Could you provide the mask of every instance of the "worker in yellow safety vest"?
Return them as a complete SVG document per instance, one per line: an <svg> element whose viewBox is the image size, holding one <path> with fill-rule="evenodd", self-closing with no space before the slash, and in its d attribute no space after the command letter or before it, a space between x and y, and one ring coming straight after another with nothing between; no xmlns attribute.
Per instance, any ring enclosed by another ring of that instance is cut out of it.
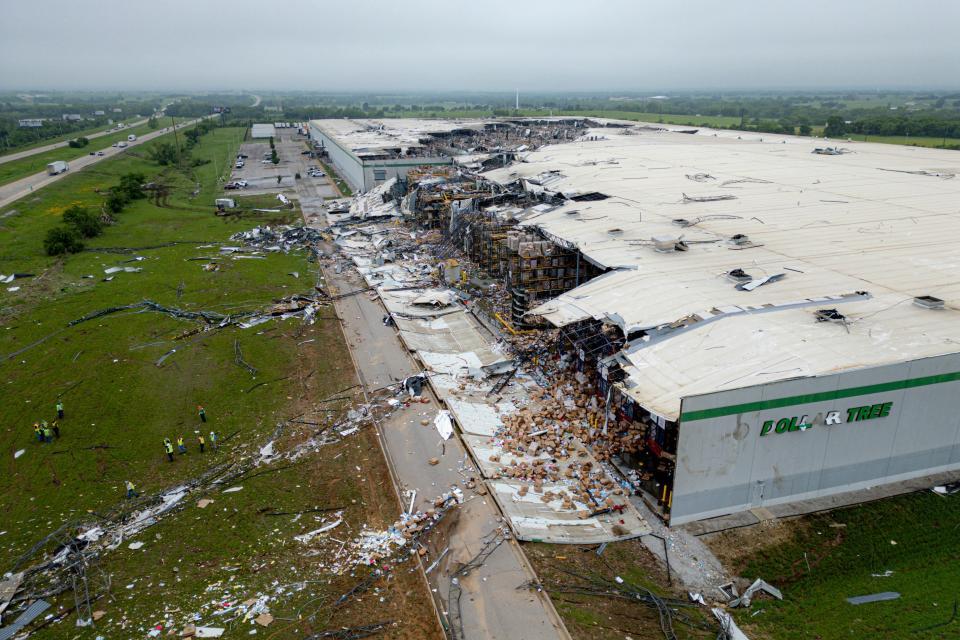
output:
<svg viewBox="0 0 960 640"><path fill-rule="evenodd" d="M136 486L129 480L125 480L126 492L126 497L128 498L139 497L140 494L136 491Z"/></svg>
<svg viewBox="0 0 960 640"><path fill-rule="evenodd" d="M173 446L169 438L165 438L163 442L164 442L164 448L166 453L168 457L169 462L173 462L174 458L173 453Z"/></svg>

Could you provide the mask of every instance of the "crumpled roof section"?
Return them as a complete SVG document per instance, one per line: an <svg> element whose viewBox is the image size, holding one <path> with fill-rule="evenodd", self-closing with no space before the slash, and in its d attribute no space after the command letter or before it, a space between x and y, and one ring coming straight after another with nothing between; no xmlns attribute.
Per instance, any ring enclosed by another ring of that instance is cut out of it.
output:
<svg viewBox="0 0 960 640"><path fill-rule="evenodd" d="M814 153L823 140L699 129L695 135L634 127L630 129L592 129L580 141L548 146L527 154L523 162L483 174L498 184L522 183L527 189L568 198L561 206L524 213L521 226L537 228L560 245L579 249L585 259L611 271L531 310L558 327L589 318L615 323L627 333L681 325L685 330L636 343L629 349L628 386L643 405L675 419L682 396L954 352L960 344L960 281L955 277L960 263L960 179L960 155L941 150L869 143L843 143L837 156ZM834 306L853 320L850 327L817 325L813 311ZM946 310L933 312L910 302L924 294L945 300ZM570 201L574 194L602 194L607 198Z"/></svg>

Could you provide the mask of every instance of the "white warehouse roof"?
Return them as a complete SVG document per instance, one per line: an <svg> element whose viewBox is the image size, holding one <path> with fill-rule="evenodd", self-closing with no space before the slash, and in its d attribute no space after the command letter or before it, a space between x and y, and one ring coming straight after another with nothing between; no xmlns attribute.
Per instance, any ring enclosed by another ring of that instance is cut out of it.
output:
<svg viewBox="0 0 960 640"><path fill-rule="evenodd" d="M588 260L613 271L541 305L533 311L559 326L592 317L616 322L626 331L646 330L657 338L635 342L626 349L627 391L645 407L676 420L683 396L910 360L960 351L960 177L960 152L892 145L825 141L816 139L701 129L695 134L635 129L590 129L581 141L544 147L527 155L524 162L484 174L501 185L523 180L528 188L572 195L599 192L608 199L568 203L552 210L527 213L521 225L536 227L560 243L580 249ZM748 290L738 290L726 273L739 268L756 280L782 273L781 279ZM688 251L656 252L652 238L671 237L687 242ZM814 321L815 310L834 307L847 317L846 325ZM946 310L933 311L912 304L913 296L930 295L946 301ZM829 145L842 147L841 155L812 154L813 149Z"/></svg>
<svg viewBox="0 0 960 640"><path fill-rule="evenodd" d="M268 138L275 137L275 128L273 124L267 123L254 123L252 127L251 137L256 139L259 138Z"/></svg>

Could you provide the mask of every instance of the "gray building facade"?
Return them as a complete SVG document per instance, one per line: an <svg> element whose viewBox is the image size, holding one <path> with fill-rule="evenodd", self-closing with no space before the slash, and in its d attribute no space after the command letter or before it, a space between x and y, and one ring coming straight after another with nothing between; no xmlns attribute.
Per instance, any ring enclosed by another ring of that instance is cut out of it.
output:
<svg viewBox="0 0 960 640"><path fill-rule="evenodd" d="M764 506L790 502L870 487L960 468L960 354L951 354L906 362L780 382L683 398L670 519L673 525Z"/></svg>
<svg viewBox="0 0 960 640"><path fill-rule="evenodd" d="M394 177L405 178L408 172L415 167L425 166L452 165L452 159L448 157L428 157L410 156L398 158L385 158L377 157L376 149L372 149L367 153L359 154L319 127L315 121L311 121L309 127L310 138L327 152L331 161L343 179L347 181L354 191L365 192Z"/></svg>

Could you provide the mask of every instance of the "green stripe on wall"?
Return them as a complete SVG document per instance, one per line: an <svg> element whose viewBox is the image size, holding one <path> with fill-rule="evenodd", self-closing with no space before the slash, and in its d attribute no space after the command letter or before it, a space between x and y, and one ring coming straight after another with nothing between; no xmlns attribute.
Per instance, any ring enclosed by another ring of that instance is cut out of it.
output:
<svg viewBox="0 0 960 640"><path fill-rule="evenodd" d="M960 371L918 378L909 379L832 391L787 397L708 409L684 412L681 417L681 421L686 422L783 407L892 391L926 386L960 380Z"/></svg>

